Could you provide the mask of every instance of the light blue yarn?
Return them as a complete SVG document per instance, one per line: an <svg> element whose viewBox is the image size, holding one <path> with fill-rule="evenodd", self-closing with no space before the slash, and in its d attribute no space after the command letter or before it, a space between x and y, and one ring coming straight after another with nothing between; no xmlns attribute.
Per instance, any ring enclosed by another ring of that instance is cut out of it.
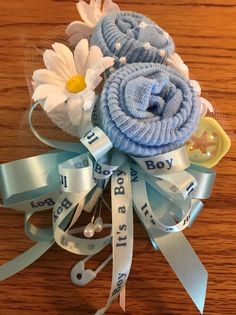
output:
<svg viewBox="0 0 236 315"><path fill-rule="evenodd" d="M189 81L170 67L163 65L151 63L138 63L124 66L112 74L106 82L102 94L101 102L99 106L100 118L100 126L108 136L112 142L115 148L126 153L141 157L153 156L174 150L183 145L195 129L199 118L200 107L199 100Z"/></svg>
<svg viewBox="0 0 236 315"><path fill-rule="evenodd" d="M115 66L117 69L120 65L119 59L122 57L126 57L127 63L146 62L152 62L163 63L165 59L165 55L164 57L160 55L160 50L166 51L166 55L174 53L174 43L170 36L165 37L165 32L151 20L143 15L138 13L122 11L120 12L106 15L97 25L91 39L91 44L99 46L105 56L110 56L115 57L116 61ZM138 27L142 21L149 25L145 29ZM143 48L145 43L150 43L151 47L148 49ZM117 50L116 46L117 42L121 44L121 48Z"/></svg>

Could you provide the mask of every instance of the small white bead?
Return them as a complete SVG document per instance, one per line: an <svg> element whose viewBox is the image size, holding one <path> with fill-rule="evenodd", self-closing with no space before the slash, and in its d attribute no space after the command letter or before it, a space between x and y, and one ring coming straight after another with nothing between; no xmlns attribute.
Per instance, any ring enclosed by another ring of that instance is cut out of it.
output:
<svg viewBox="0 0 236 315"><path fill-rule="evenodd" d="M103 230L104 226L103 221L101 217L97 217L94 223L95 228L95 232L99 233L100 232Z"/></svg>
<svg viewBox="0 0 236 315"><path fill-rule="evenodd" d="M146 42L143 47L148 50L149 49L151 48L151 44L148 42Z"/></svg>
<svg viewBox="0 0 236 315"><path fill-rule="evenodd" d="M144 29L149 25L147 24L146 24L143 20L139 25L139 27Z"/></svg>
<svg viewBox="0 0 236 315"><path fill-rule="evenodd" d="M94 236L95 232L95 228L93 223L90 223L85 227L84 232L84 236L88 238L92 238Z"/></svg>
<svg viewBox="0 0 236 315"><path fill-rule="evenodd" d="M115 48L119 50L121 47L121 43L117 42L115 45Z"/></svg>
<svg viewBox="0 0 236 315"><path fill-rule="evenodd" d="M122 65L126 64L126 58L125 57L121 57L119 60Z"/></svg>
<svg viewBox="0 0 236 315"><path fill-rule="evenodd" d="M166 53L165 50L161 49L159 52L160 56L165 57Z"/></svg>

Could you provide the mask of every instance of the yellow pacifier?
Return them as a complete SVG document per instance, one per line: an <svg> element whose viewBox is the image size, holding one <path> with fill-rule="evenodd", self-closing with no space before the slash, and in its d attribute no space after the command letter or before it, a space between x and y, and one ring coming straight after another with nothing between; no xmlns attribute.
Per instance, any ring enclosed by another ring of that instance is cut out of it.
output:
<svg viewBox="0 0 236 315"><path fill-rule="evenodd" d="M230 147L231 143L230 139L218 122L213 118L209 117L205 117L200 119L198 127L196 131L187 143L187 147L189 155L190 160L192 163L201 165L210 168L216 165L228 151Z"/></svg>

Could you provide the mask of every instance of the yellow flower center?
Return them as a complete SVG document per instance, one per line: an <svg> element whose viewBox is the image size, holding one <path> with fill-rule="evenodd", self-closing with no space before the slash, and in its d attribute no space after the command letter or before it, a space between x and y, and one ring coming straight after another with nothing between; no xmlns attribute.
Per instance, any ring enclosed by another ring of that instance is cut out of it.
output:
<svg viewBox="0 0 236 315"><path fill-rule="evenodd" d="M85 77L86 76L80 75L76 75L72 77L67 81L66 86L67 90L72 93L76 93L80 92L86 88Z"/></svg>

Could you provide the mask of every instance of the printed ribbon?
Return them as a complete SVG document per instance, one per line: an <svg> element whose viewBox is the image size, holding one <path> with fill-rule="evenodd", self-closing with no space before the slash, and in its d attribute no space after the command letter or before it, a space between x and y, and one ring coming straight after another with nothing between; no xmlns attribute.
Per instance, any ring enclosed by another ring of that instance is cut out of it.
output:
<svg viewBox="0 0 236 315"><path fill-rule="evenodd" d="M50 248L55 241L62 248L75 254L88 256L87 260L112 243L113 272L111 289L107 304L95 314L103 315L118 295L124 296L124 291L131 266L133 249L133 219L132 204L155 249L160 249L168 262L201 313L203 312L207 282L207 272L185 237L182 232L186 227L191 226L203 207L202 199L209 198L216 174L213 170L190 164L185 147L157 156L146 158L139 158L125 155L113 150L111 141L100 128L94 127L86 115L83 125L84 130L89 130L81 140L81 143L70 143L48 139L39 135L33 126L32 121L33 112L38 104L36 102L29 113L29 120L32 131L40 140L57 150L42 155L0 165L0 185L3 207L16 209L25 213L25 232L28 237L38 243L24 253L0 267L0 281L8 278L31 264ZM108 184L111 179L112 225L104 225L108 228L112 227L111 231L105 237L94 239L87 239L76 236L85 227L73 228L74 224L78 221L82 211L90 212L101 197L102 192ZM52 227L42 229L31 224L30 219L35 212L47 210L53 208L53 223ZM96 273L89 270L81 270L85 285L96 277ZM80 271L81 261L72 270L72 281ZM104 265L112 258L108 257ZM120 303L124 308L124 300Z"/></svg>

